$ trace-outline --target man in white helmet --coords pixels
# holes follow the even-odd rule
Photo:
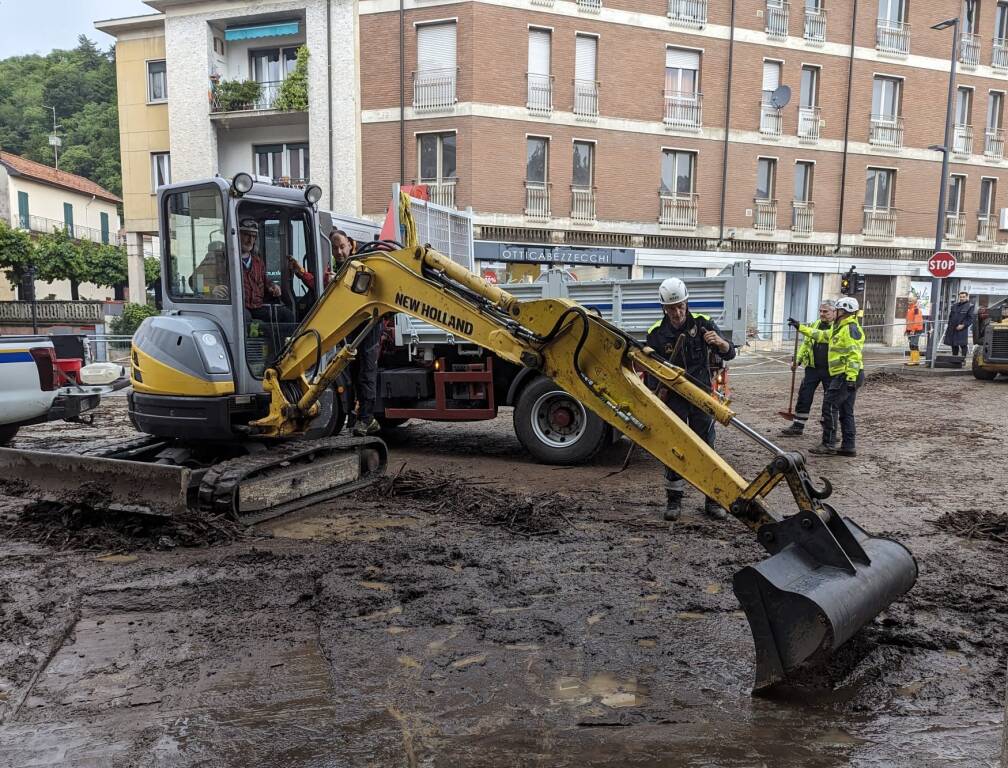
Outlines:
[[[659,300],[663,309],[663,317],[649,329],[646,343],[659,355],[672,364],[684,368],[693,383],[710,392],[713,368],[720,367],[720,361],[734,359],[736,349],[729,340],[723,336],[717,325],[706,316],[690,312],[688,304],[689,295],[685,283],[677,278],[667,278],[659,286]],[[713,418],[666,388],[660,387],[657,394],[670,408],[684,422],[709,445],[713,446],[715,430]],[[665,520],[677,520],[680,515],[685,483],[681,476],[666,467],[666,501]],[[705,513],[723,519],[727,513],[712,499],[706,498]]]
[[[856,457],[854,408],[857,389],[864,383],[863,360],[864,332],[857,319],[859,307],[857,300],[846,295],[836,302],[836,319],[832,328],[824,330],[802,324],[790,317],[788,323],[804,335],[812,338],[813,342],[828,341],[828,367],[830,378],[826,393],[825,400],[828,405],[828,415],[824,414],[822,443],[819,447],[810,449],[810,453],[818,455],[838,455],[850,457]],[[835,448],[838,428],[842,435],[840,449]]]

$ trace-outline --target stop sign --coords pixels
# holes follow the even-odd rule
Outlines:
[[[947,277],[954,272],[956,265],[956,258],[951,252],[936,252],[929,260],[927,264],[928,270],[934,277],[943,278]]]

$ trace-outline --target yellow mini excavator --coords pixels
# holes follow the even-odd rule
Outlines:
[[[230,515],[252,522],[324,500],[373,481],[386,465],[386,447],[378,438],[332,437],[345,412],[343,374],[370,330],[388,313],[406,312],[546,376],[747,525],[771,556],[736,573],[733,588],[748,617],[756,647],[756,689],[768,686],[814,654],[831,652],[913,586],[918,570],[910,552],[894,540],[872,536],[826,503],[832,487],[813,483],[801,454],[782,450],[738,419],[733,411],[647,347],[605,320],[567,299],[520,300],[417,241],[404,204],[405,247],[387,240],[368,243],[323,286],[330,257],[317,186],[301,192],[256,183],[241,173],[230,183],[222,178],[163,187],[159,192],[163,314],[146,319],[133,338],[130,418],[144,437],[74,455],[0,449],[0,470],[42,496],[64,498],[69,493],[135,512],[169,515],[183,508]],[[770,454],[765,469],[752,481],[743,478],[657,398],[639,377],[644,371],[724,425],[738,429]],[[256,293],[238,232],[250,234],[253,221],[266,275],[262,307],[244,292]],[[771,509],[765,497],[783,481],[797,507],[786,515]]]

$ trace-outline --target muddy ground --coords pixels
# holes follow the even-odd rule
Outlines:
[[[135,529],[95,536],[38,536],[39,529],[17,525],[22,503],[7,499],[0,515],[8,532],[0,540],[0,766],[804,766],[997,766],[1005,682],[1008,576],[1006,544],[952,535],[930,523],[946,512],[1003,511],[1008,455],[1004,450],[1008,382],[979,383],[969,376],[877,375],[858,396],[860,438],[857,459],[813,459],[813,473],[831,478],[836,505],[870,530],[898,537],[914,551],[920,567],[918,586],[840,650],[828,666],[808,672],[770,697],[751,697],[753,654],[748,626],[731,592],[731,574],[764,554],[740,523],[711,523],[699,516],[700,496],[688,497],[695,514],[674,525],[660,522],[662,487],[658,463],[638,450],[620,474],[629,443],[618,442],[589,467],[555,468],[531,463],[512,434],[509,411],[492,422],[457,425],[413,423],[392,436],[390,472],[409,477],[472,481],[474,505],[460,510],[458,483],[419,494],[366,493],[263,524],[233,541],[223,535],[211,546],[184,546],[200,539]],[[765,367],[739,368],[733,380],[736,408],[749,423],[771,433],[780,428],[788,378]],[[22,431],[18,448],[127,435],[123,398],[108,398],[93,427],[47,425]],[[768,457],[741,436],[722,429],[718,439],[723,456],[751,478]],[[498,516],[493,495],[530,510],[525,517]],[[793,445],[811,448],[815,431]]]

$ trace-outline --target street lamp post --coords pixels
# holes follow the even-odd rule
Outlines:
[[[939,189],[937,220],[934,252],[939,252],[942,248],[947,215],[945,210],[949,171],[949,157],[951,150],[953,127],[953,101],[955,86],[960,29],[959,17],[935,24],[931,28],[939,31],[952,27],[953,31],[950,73],[948,87],[943,145],[928,148],[942,153],[941,179]],[[928,338],[927,355],[929,367],[934,369],[937,346],[938,315],[942,286],[942,278],[931,277],[931,313],[932,329]]]

